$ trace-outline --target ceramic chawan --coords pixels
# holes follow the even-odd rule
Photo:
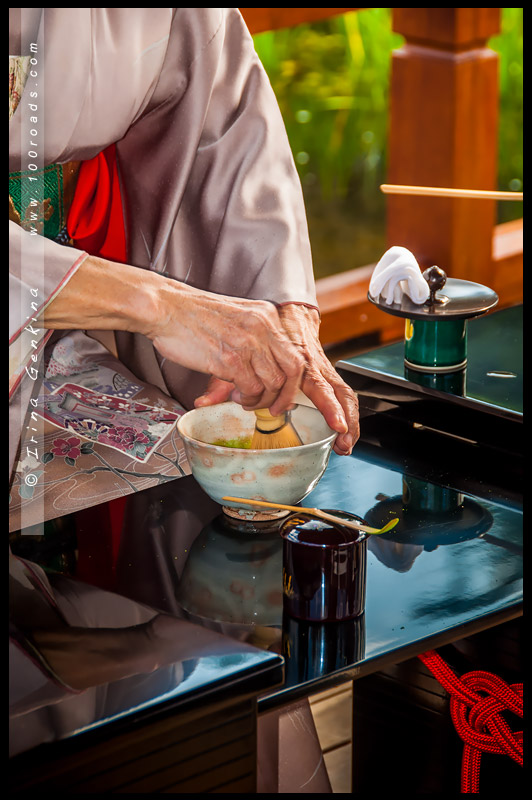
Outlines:
[[[328,425],[320,412],[315,408],[299,404],[292,412],[292,422],[303,443],[299,446],[279,449],[259,450],[222,446],[213,443],[222,440],[232,442],[251,437],[255,426],[255,414],[232,402],[192,410],[184,414],[176,424],[182,440],[193,476],[209,496],[236,516],[257,519],[258,513],[248,506],[240,507],[237,502],[223,501],[222,497],[231,496],[292,505],[298,503],[314,489],[326,469],[336,434]]]

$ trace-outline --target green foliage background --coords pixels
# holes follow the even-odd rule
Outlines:
[[[317,278],[377,261],[385,250],[385,199],[378,187],[386,180],[386,154],[390,53],[404,42],[402,37],[391,30],[391,8],[372,8],[333,17],[324,21],[255,35],[255,47],[268,74],[279,103],[303,186]],[[522,82],[523,46],[522,41],[523,9],[505,8],[502,15],[502,32],[488,43],[500,56],[499,189],[521,190],[523,177],[523,87]],[[522,210],[520,203],[499,203],[499,221],[521,216]]]

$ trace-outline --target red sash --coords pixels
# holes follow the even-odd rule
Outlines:
[[[126,261],[126,243],[124,217],[120,188],[116,155],[116,145],[112,144],[93,158],[82,163],[80,168],[73,200],[67,218],[67,230],[76,247],[93,255],[122,263]]]

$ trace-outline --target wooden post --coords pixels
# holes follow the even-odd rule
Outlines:
[[[487,39],[500,31],[500,8],[393,8],[393,29],[405,37],[405,45],[392,54],[390,113],[388,183],[465,188],[496,189],[498,151],[497,146],[498,107],[498,55],[485,46]],[[451,276],[490,285],[493,278],[492,241],[495,218],[494,200],[431,198],[408,196],[390,196],[388,200],[387,245],[403,245],[412,251],[422,267],[437,264]]]

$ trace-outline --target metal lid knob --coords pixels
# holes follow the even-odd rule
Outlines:
[[[448,298],[436,298],[436,292],[443,288],[447,280],[447,276],[444,270],[435,265],[433,265],[425,270],[422,274],[429,286],[430,293],[429,298],[426,302],[427,305],[443,304],[448,302]]]

